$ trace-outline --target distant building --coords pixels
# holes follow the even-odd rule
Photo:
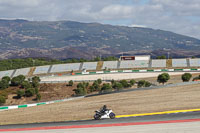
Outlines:
[[[150,60],[151,58],[151,56],[149,55],[136,55],[134,56],[120,56],[119,60]]]

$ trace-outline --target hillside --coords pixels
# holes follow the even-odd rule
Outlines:
[[[120,55],[122,51],[127,53],[125,54],[142,54],[146,53],[155,56],[162,54],[166,54],[168,51],[172,51],[172,56],[180,57],[195,56],[199,56],[200,44],[200,40],[166,31],[150,29],[151,28],[135,28],[131,27],[119,26],[105,25],[97,23],[84,23],[69,21],[37,21],[15,20],[0,20],[0,59],[16,58],[35,57],[44,57],[60,59],[73,58],[92,58],[97,55]]]

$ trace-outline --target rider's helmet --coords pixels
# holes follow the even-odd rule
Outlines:
[[[107,107],[105,104],[103,107],[104,111]]]

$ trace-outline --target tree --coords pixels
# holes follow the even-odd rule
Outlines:
[[[35,89],[33,88],[28,88],[30,89],[26,89],[25,94],[26,97],[30,97],[35,95]]]
[[[73,86],[73,81],[71,80],[68,82],[68,86]]]
[[[39,89],[37,88],[35,88],[35,93],[36,95],[39,94]]]
[[[6,102],[6,98],[4,96],[0,96],[0,105],[2,105]]]
[[[23,88],[27,89],[32,87],[32,84],[28,81],[23,81],[21,85],[21,88]]]
[[[184,82],[188,82],[191,78],[193,76],[189,73],[184,73],[181,78],[182,78],[183,83]]]
[[[11,80],[12,79],[8,76],[5,76],[1,79],[7,81],[9,83]]]
[[[32,76],[32,82],[38,82],[39,83],[41,81],[39,77],[38,76],[34,76],[33,78]]]
[[[34,88],[38,88],[39,86],[39,82],[41,81],[39,77],[38,76],[34,76],[32,79],[32,85]]]
[[[166,56],[164,55],[160,56],[157,56],[157,59],[166,59]]]
[[[24,96],[25,95],[25,91],[22,89],[20,90],[18,90],[17,93],[17,97],[20,98]]]
[[[160,74],[157,78],[157,82],[164,84],[165,83],[170,79],[170,77],[168,73],[164,73]]]
[[[16,77],[14,77],[12,78],[11,83],[12,86],[18,86],[22,84],[25,79],[25,76],[21,75],[20,75]]]
[[[131,81],[130,79],[130,84],[133,86],[136,82],[133,78]]]
[[[103,85],[100,92],[103,93],[101,92],[105,93],[103,92],[108,92],[112,91],[112,88],[110,84],[108,83],[104,84]]]
[[[0,83],[0,90],[3,90],[9,87],[9,83],[5,80],[1,80]]]

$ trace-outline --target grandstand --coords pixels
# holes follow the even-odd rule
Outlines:
[[[7,71],[0,71],[0,78],[5,77],[3,76],[7,76],[11,77],[14,71],[15,70],[9,70]]]
[[[53,65],[50,71],[50,73],[56,73],[63,72],[74,71],[78,71],[81,63],[73,63],[69,64],[61,64]]]
[[[166,67],[166,59],[160,59],[156,60],[152,60],[152,62],[151,67],[156,68],[162,68]]]
[[[187,67],[188,66],[187,63],[186,59],[172,59],[172,67]]]
[[[117,67],[118,61],[104,61],[102,68],[103,69],[117,69]]]
[[[147,60],[134,60],[130,61],[126,60],[125,61],[121,61],[120,66],[120,68],[148,68],[149,61]]]
[[[33,72],[34,76],[36,74],[47,74],[50,67],[49,65],[47,66],[42,66],[36,67],[35,71]]]
[[[192,67],[199,67],[200,65],[200,59],[189,59],[190,65]]]
[[[50,74],[68,72],[75,71],[79,71],[85,70],[85,73],[87,70],[92,71],[98,71],[102,73],[103,71],[100,70],[114,69],[112,70],[122,69],[126,70],[127,69],[143,69],[164,68],[189,68],[200,67],[200,58],[196,58],[198,59],[163,59],[143,60],[129,60],[113,61],[109,61],[89,62],[77,63],[61,64],[51,65],[41,66],[29,68],[25,68],[13,70],[4,71],[0,71],[0,78],[4,77],[5,76],[14,77],[20,75],[31,76],[35,75]],[[170,66],[169,64],[170,61]]]
[[[97,63],[99,62],[84,62],[82,68],[80,69],[85,70],[83,69],[88,70],[96,70],[97,66]]]
[[[13,77],[20,75],[22,75],[27,76],[30,70],[30,68],[23,68],[21,69],[17,69],[13,75]]]

